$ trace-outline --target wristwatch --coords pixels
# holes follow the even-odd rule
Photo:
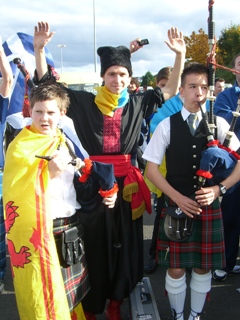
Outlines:
[[[220,184],[222,183],[218,184],[220,191],[220,196],[223,196],[226,192],[227,191],[226,187],[222,184]]]

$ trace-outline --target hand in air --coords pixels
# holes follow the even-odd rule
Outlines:
[[[131,54],[137,51],[141,48],[143,48],[143,46],[139,45],[138,41],[142,41],[140,40],[142,39],[138,38],[130,42],[129,51],[130,49]]]
[[[50,32],[50,27],[48,23],[46,22],[38,22],[38,26],[35,26],[34,31],[34,47],[37,48],[44,48],[51,40],[55,32]]]
[[[178,31],[178,28],[176,28],[172,27],[172,28],[168,30],[168,41],[165,41],[169,48],[176,53],[182,53],[186,52],[186,47],[184,39],[181,31]]]

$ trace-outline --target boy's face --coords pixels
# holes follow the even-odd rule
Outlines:
[[[155,85],[158,86],[160,88],[164,88],[166,85],[168,81],[168,79],[167,78],[163,78]]]
[[[199,101],[202,105],[206,101],[208,92],[208,80],[206,75],[204,74],[201,75],[197,74],[190,74],[186,76],[184,85],[180,87],[180,91],[179,89],[181,95],[184,99],[184,105],[187,110],[192,113],[198,112],[200,108],[199,105]]]
[[[106,71],[103,77],[104,83],[108,90],[114,94],[120,94],[123,90],[129,86],[131,78],[129,77],[129,73],[127,69],[125,67],[117,66],[110,66]]]
[[[39,133],[47,135],[55,135],[57,126],[60,119],[66,112],[66,110],[60,111],[60,109],[58,108],[56,100],[46,100],[48,101],[37,102],[31,110],[30,108],[30,114],[32,119],[32,123],[35,128]]]

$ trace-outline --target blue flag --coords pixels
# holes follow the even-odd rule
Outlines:
[[[12,63],[15,58],[21,58],[21,64],[23,64],[28,72],[29,72],[32,78],[34,74],[35,66],[35,60],[33,42],[33,36],[24,33],[18,32],[9,38],[3,43],[3,47],[6,55],[11,66],[14,78],[13,87],[11,97],[10,104],[7,115],[15,114],[22,111],[22,107],[24,99],[25,89],[25,81],[24,76],[19,69],[16,64]],[[54,63],[53,58],[49,50],[45,47],[45,51],[47,63],[54,67]]]
[[[31,124],[31,118],[24,118],[22,114],[22,109],[24,100],[25,90],[25,81],[24,76],[17,66],[17,65],[12,62],[16,58],[20,58],[21,62],[29,73],[31,79],[33,78],[35,69],[35,60],[33,42],[33,36],[24,33],[18,32],[9,38],[3,43],[3,47],[8,60],[11,66],[14,78],[11,97],[9,107],[7,111],[7,122],[15,129],[21,129],[27,125]],[[88,156],[87,152],[83,148],[77,136],[71,119],[67,119],[67,117],[63,117],[66,119],[63,122],[63,130],[67,136],[72,142],[75,150],[76,155],[82,159]],[[52,56],[49,50],[45,47],[46,62],[54,68],[54,61]]]

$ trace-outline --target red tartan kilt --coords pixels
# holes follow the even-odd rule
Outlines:
[[[88,272],[86,260],[85,253],[84,253],[81,258],[79,263],[69,266],[65,267],[61,266],[61,271],[64,283],[64,286],[69,306],[70,313],[75,307],[81,302],[90,289],[89,277]],[[54,225],[53,230],[54,236],[62,234],[61,232],[79,224],[77,214],[69,219],[68,218],[58,219],[61,222],[56,225]],[[56,245],[58,247],[57,241],[55,237]],[[69,222],[68,225],[64,223]],[[55,223],[56,219],[54,222]]]
[[[194,226],[193,233],[188,240],[181,242],[175,242],[168,240],[164,231],[164,227],[165,207],[161,215],[159,233],[158,249],[159,263],[170,268],[197,268],[210,270],[211,269],[221,269],[225,267],[225,253],[224,240],[222,216],[218,198],[210,206],[202,207],[202,213],[198,216],[194,215]]]

